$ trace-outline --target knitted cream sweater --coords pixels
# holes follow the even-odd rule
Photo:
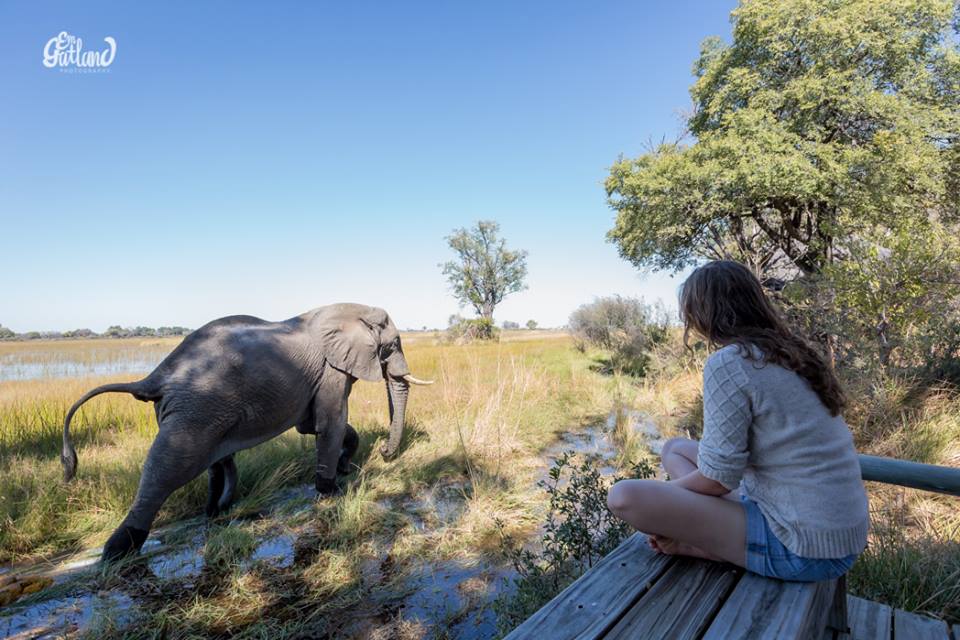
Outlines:
[[[869,521],[867,499],[851,434],[842,417],[833,417],[806,380],[794,372],[775,364],[747,360],[733,343],[710,355],[704,368],[704,428],[697,461],[701,474],[733,490],[742,482],[742,492],[757,503],[777,538],[792,552],[807,558],[839,558],[865,549]],[[755,355],[762,353],[754,346]]]

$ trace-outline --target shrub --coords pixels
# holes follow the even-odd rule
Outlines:
[[[640,299],[616,295],[597,299],[593,303],[582,305],[571,315],[569,324],[581,350],[588,344],[610,351],[609,368],[614,371],[640,376],[646,372],[650,357],[649,352],[651,348],[667,340],[669,326],[664,308],[648,306]]]
[[[526,328],[529,330],[535,330],[538,326],[538,325],[537,321],[531,319],[526,322]]]
[[[514,579],[516,590],[501,596],[492,604],[498,619],[498,631],[501,637],[517,626],[617,546],[633,532],[632,527],[612,514],[606,507],[607,492],[613,483],[624,478],[601,475],[597,458],[588,456],[577,460],[570,451],[559,457],[549,471],[548,479],[537,482],[548,494],[548,512],[540,551],[535,552],[517,545],[515,541],[503,533],[503,524],[499,522],[503,544],[519,576]],[[654,476],[654,470],[647,461],[631,466],[630,478],[648,478]]]
[[[446,338],[451,341],[461,344],[477,340],[492,340],[497,338],[500,330],[496,327],[491,319],[481,317],[470,319],[466,319],[456,315],[450,317],[450,323],[446,332]]]

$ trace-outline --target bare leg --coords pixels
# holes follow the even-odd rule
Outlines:
[[[685,438],[672,438],[665,443],[661,453],[661,463],[663,468],[672,479],[684,476],[697,469],[698,441]],[[684,555],[714,560],[728,559],[711,550],[697,545],[686,538],[678,538],[662,532],[656,531],[648,525],[639,526],[629,517],[613,511],[639,529],[650,534],[649,543],[653,550],[663,553]],[[721,497],[730,501],[739,502],[739,495],[737,491],[733,491]],[[620,489],[628,494],[627,499],[631,499],[632,490]],[[701,496],[705,498],[717,499],[711,496]],[[672,489],[678,489],[670,485]]]
[[[608,506],[612,512],[640,531],[666,539],[661,552],[724,560],[745,567],[746,517],[742,506],[726,499],[697,493],[666,482],[655,480],[624,480],[613,486],[608,495]]]
[[[661,466],[671,478],[678,478],[688,474],[697,468],[698,441],[684,438],[672,438],[665,443],[661,452]]]

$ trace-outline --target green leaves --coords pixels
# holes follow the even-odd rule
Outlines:
[[[441,265],[444,275],[448,278],[454,294],[462,305],[471,305],[481,317],[492,321],[493,310],[507,294],[525,289],[524,280],[527,272],[526,263],[527,251],[512,251],[507,249],[505,240],[499,237],[499,224],[493,221],[479,221],[474,229],[458,228],[446,239],[450,247],[457,255],[457,260],[447,262]]]
[[[731,257],[764,269],[815,275],[842,253],[835,248],[847,238],[881,229],[902,230],[938,211],[957,212],[958,156],[956,149],[960,120],[960,58],[949,34],[956,10],[951,0],[744,0],[733,13],[734,39],[729,46],[714,38],[705,40],[693,69],[697,79],[690,90],[696,108],[688,123],[695,144],[663,145],[635,159],[618,159],[605,184],[610,206],[618,213],[615,226],[607,235],[624,257],[640,267],[677,270],[704,258]]]

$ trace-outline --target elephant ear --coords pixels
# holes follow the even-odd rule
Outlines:
[[[353,309],[344,309],[342,313],[329,314],[319,328],[319,338],[324,349],[324,356],[332,366],[355,377],[370,381],[378,381],[383,379],[381,362],[379,357],[380,341],[379,335],[382,324],[378,323],[374,313],[360,313]],[[373,312],[377,309],[368,309]]]

